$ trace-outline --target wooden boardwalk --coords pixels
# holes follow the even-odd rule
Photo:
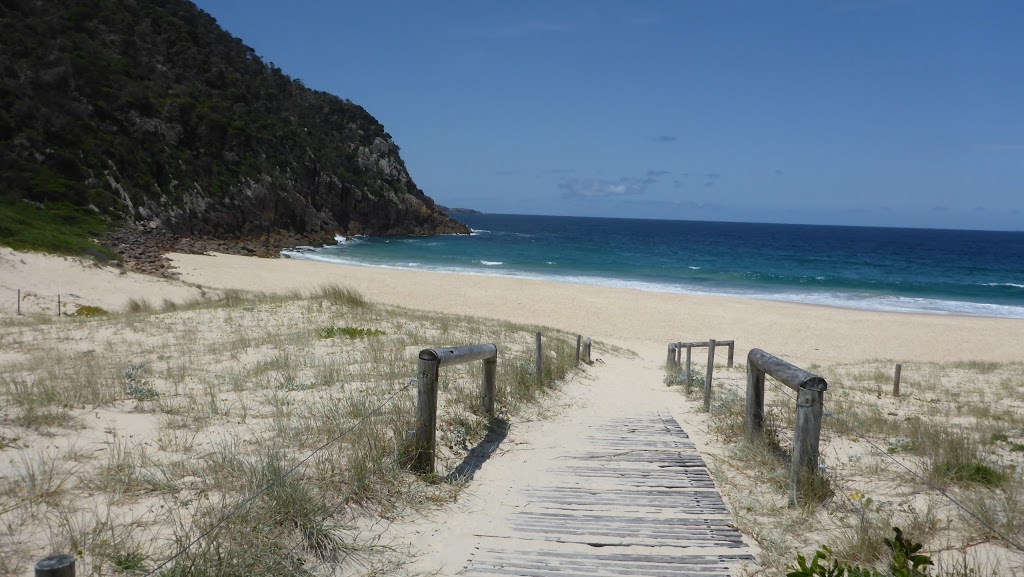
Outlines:
[[[733,575],[741,563],[754,560],[737,531],[704,462],[680,426],[665,412],[634,417],[621,417],[589,427],[585,451],[563,454],[551,471],[558,480],[555,484],[521,488],[524,505],[494,521],[491,532],[475,535],[479,542],[461,574],[474,577],[501,575],[527,577],[685,577]]]

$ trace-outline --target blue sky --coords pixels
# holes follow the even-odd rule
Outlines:
[[[1024,1],[856,0],[765,2],[758,0],[670,1],[364,2],[252,0],[198,0],[198,5],[266,59],[309,86],[353,100],[374,115],[394,138],[417,185],[443,205],[472,207],[486,212],[766,222],[1024,230],[1024,33]]]

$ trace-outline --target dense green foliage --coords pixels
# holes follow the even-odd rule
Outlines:
[[[111,251],[92,240],[107,230],[107,222],[92,211],[63,203],[50,203],[44,207],[32,203],[0,198],[0,242],[15,249],[28,250],[41,250],[60,254],[93,256],[101,260],[116,257]]]
[[[101,214],[159,224],[176,233],[228,237],[253,236],[277,230],[330,237],[356,223],[359,233],[423,233],[437,228],[432,202],[411,182],[388,132],[360,106],[326,93],[311,90],[259,58],[251,48],[219,27],[212,17],[185,0],[71,0],[60,2],[5,0],[0,3],[0,198],[92,207]],[[387,203],[362,211],[360,206],[381,198]],[[413,204],[400,200],[405,194],[417,199]]]
[[[888,571],[882,572],[874,568],[854,565],[835,559],[830,548],[824,547],[818,550],[809,563],[803,555],[797,554],[797,566],[790,566],[786,577],[928,577],[930,573],[927,568],[934,564],[929,556],[921,553],[922,545],[904,537],[901,529],[894,527],[894,538],[885,538],[885,544],[891,555]]]

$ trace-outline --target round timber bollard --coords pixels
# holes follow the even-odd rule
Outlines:
[[[64,554],[58,554],[46,557],[36,562],[35,567],[35,577],[75,577],[75,556]]]

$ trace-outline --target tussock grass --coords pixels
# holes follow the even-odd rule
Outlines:
[[[889,551],[884,542],[896,525],[946,562],[939,575],[990,575],[992,566],[1012,567],[1024,565],[1024,557],[995,534],[997,530],[1018,543],[1024,542],[1024,477],[1024,403],[1023,363],[967,362],[933,363],[903,363],[901,397],[891,397],[893,361],[873,360],[844,365],[822,364],[806,367],[827,379],[820,456],[822,486],[801,507],[792,508],[787,501],[790,484],[790,451],[795,415],[793,392],[773,386],[769,376],[765,394],[766,436],[757,443],[747,443],[743,436],[746,377],[744,369],[716,367],[708,430],[722,454],[711,466],[738,516],[738,524],[757,539],[763,547],[762,567],[766,574],[780,574],[809,543],[830,546],[838,559],[869,566],[886,566]],[[958,500],[983,519],[983,525],[945,498],[939,490]],[[679,367],[667,367],[665,382],[671,386],[681,382]],[[689,396],[696,412],[702,405],[702,387],[695,387]]]
[[[184,303],[133,301],[122,311],[79,320],[22,319],[20,323],[0,326],[0,342],[10,354],[0,364],[0,423],[5,447],[18,438],[15,464],[0,463],[0,476],[14,480],[0,488],[0,512],[13,507],[19,522],[4,520],[13,544],[0,546],[1,570],[22,571],[32,560],[27,551],[33,543],[59,551],[78,552],[80,575],[148,571],[241,504],[246,506],[193,549],[163,569],[160,575],[285,575],[330,574],[358,562],[365,571],[396,569],[369,535],[355,529],[358,520],[388,517],[451,499],[461,487],[442,480],[482,438],[490,423],[479,407],[480,362],[444,368],[439,398],[437,478],[420,478],[405,470],[415,411],[415,374],[419,349],[494,341],[499,348],[497,410],[502,418],[511,419],[529,403],[540,401],[575,371],[575,336],[533,326],[377,306],[346,287],[327,285],[308,292],[273,294],[215,290]],[[544,330],[544,374],[534,373],[534,331]],[[323,339],[319,327],[334,327],[334,338]],[[273,485],[251,502],[245,500],[274,481]],[[316,450],[322,449],[289,474],[284,474]],[[132,430],[118,429],[123,421],[137,423]]]

